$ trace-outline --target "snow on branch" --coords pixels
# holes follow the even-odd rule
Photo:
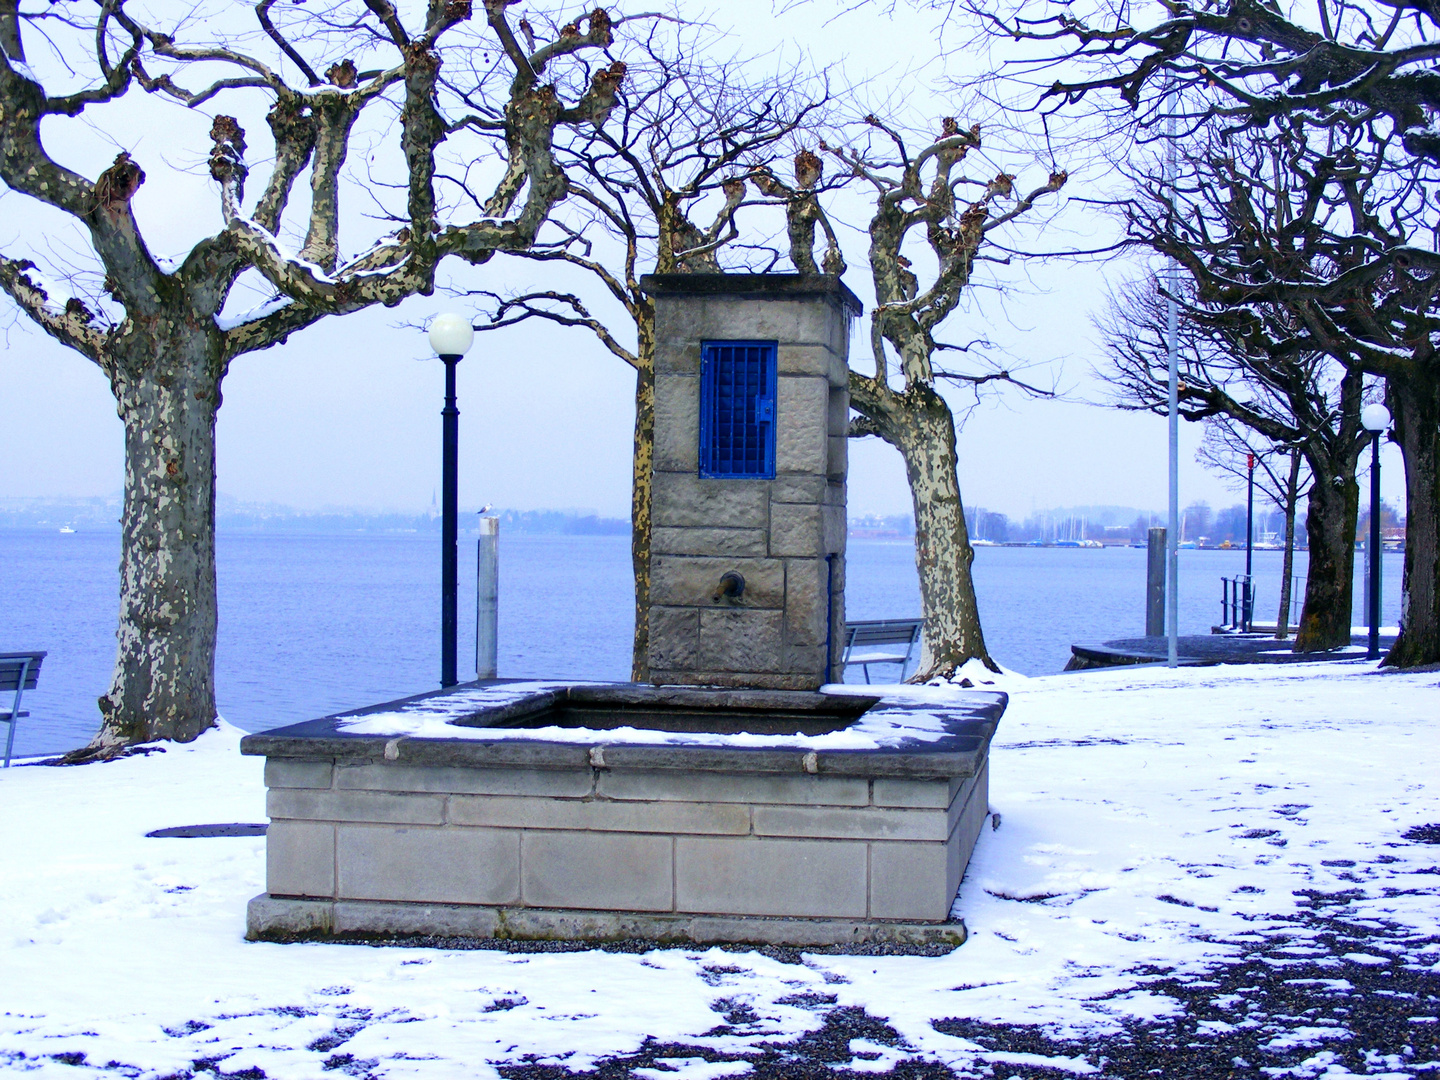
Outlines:
[[[68,297],[60,307],[55,306],[57,299],[33,275],[36,269],[32,262],[0,257],[0,287],[27,316],[51,336],[97,363],[101,363],[107,334],[93,323],[94,316],[82,301],[74,297]]]

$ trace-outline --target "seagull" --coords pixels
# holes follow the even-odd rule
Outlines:
[[[477,513],[482,515],[487,513],[493,509],[493,504],[487,503],[479,509]]]

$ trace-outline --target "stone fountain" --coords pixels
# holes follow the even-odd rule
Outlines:
[[[655,275],[642,282],[656,304],[656,405],[649,664],[653,685],[497,681],[473,683],[246,737],[241,752],[265,756],[268,795],[267,891],[250,902],[248,932],[255,939],[406,936],[822,945],[957,945],[966,931],[950,910],[987,811],[988,748],[1006,701],[1004,694],[976,692],[938,704],[911,696],[817,691],[836,681],[843,637],[848,333],[860,303],[836,278],[823,275]]]

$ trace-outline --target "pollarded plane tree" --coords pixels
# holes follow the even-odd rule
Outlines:
[[[704,60],[699,54],[715,47],[698,42],[695,30],[684,27],[676,38],[653,33],[638,50],[605,128],[575,128],[556,139],[555,154],[571,179],[568,202],[548,220],[534,246],[513,253],[529,261],[575,269],[595,290],[549,288],[501,294],[470,291],[488,305],[475,324],[476,331],[496,331],[534,318],[590,332],[610,354],[634,368],[636,413],[632,465],[632,553],[636,611],[631,678],[647,681],[651,497],[654,460],[655,306],[639,285],[644,273],[722,273],[722,254],[733,269],[769,269],[779,257],[758,231],[742,237],[736,214],[772,199],[778,184],[770,165],[790,153],[828,106],[828,90],[822,77],[756,74],[757,63]],[[797,158],[798,186],[809,197],[823,187],[818,158],[803,150]]]
[[[1183,306],[1177,325],[1180,417],[1204,424],[1204,435],[1195,459],[1208,469],[1226,476],[1241,490],[1250,478],[1247,458],[1254,458],[1254,482],[1284,516],[1282,576],[1276,619],[1276,640],[1288,639],[1293,602],[1293,570],[1297,515],[1301,500],[1309,498],[1314,476],[1303,445],[1333,472],[1340,470],[1339,498],[1326,505],[1344,507],[1355,500],[1358,425],[1353,414],[1343,440],[1337,399],[1355,408],[1347,393],[1337,378],[1343,370],[1320,355],[1284,357],[1277,363],[1256,357],[1256,374],[1250,375],[1245,348],[1192,319],[1193,291],[1178,298]],[[1164,415],[1168,410],[1168,318],[1163,285],[1152,277],[1122,282],[1096,321],[1107,358],[1096,374],[1111,387],[1110,403],[1118,408]],[[1311,557],[1307,574],[1345,574],[1316,591],[1324,602],[1311,608],[1312,624],[1328,625],[1348,643],[1348,616],[1339,615],[1346,625],[1335,631],[1336,617],[1317,618],[1322,611],[1347,612],[1353,557],[1341,550]],[[1331,542],[1333,530],[1321,530],[1319,543]],[[1263,423],[1264,431],[1251,425],[1251,419]]]
[[[1335,259],[1323,277],[1308,261],[1237,276],[1221,271],[1230,304],[1285,304],[1302,311],[1315,346],[1382,379],[1406,470],[1407,535],[1400,635],[1384,661],[1401,667],[1440,662],[1440,360],[1435,351],[1440,265],[1433,206],[1424,203],[1440,172],[1440,73],[1440,7],[1411,0],[1322,0],[1285,9],[1256,0],[1228,0],[1216,5],[1166,4],[1164,17],[1140,24],[1129,5],[1070,4],[1057,14],[1022,0],[1007,14],[973,3],[970,13],[997,36],[1030,44],[1030,76],[1041,75],[1040,108],[1072,114],[1086,108],[1126,120],[1151,138],[1164,138],[1172,116],[1178,115],[1182,144],[1198,128],[1298,140],[1314,147],[1330,139],[1349,153],[1320,170],[1330,197],[1355,200],[1367,177],[1378,177],[1368,201],[1329,234]]]
[[[1281,590],[1277,615],[1277,640],[1289,637],[1296,516],[1301,499],[1309,496],[1313,475],[1302,445],[1329,467],[1340,466],[1341,507],[1354,500],[1358,423],[1352,414],[1345,443],[1337,423],[1344,410],[1335,401],[1349,401],[1337,377],[1344,371],[1320,355],[1281,356],[1278,362],[1255,356],[1256,372],[1251,375],[1246,349],[1193,318],[1193,289],[1176,298],[1181,306],[1177,329],[1178,396],[1180,417],[1205,425],[1197,460],[1209,469],[1230,476],[1243,487],[1248,477],[1247,456],[1256,459],[1256,483],[1285,517],[1285,535]],[[1152,277],[1122,282],[1097,320],[1106,360],[1096,373],[1110,388],[1110,405],[1162,415],[1168,411],[1168,319],[1162,283]],[[1327,599],[1324,609],[1349,610],[1349,576],[1320,591]],[[1322,566],[1337,574],[1345,558],[1344,552],[1311,558],[1309,574],[1317,574]],[[1319,538],[1324,543],[1332,534],[1326,529]],[[1322,608],[1311,606],[1312,622]]]
[[[42,244],[0,256],[0,289],[45,332],[94,362],[109,379],[126,432],[118,654],[97,737],[77,758],[112,756],[133,743],[157,739],[191,740],[215,722],[215,424],[223,380],[234,357],[278,344],[318,320],[433,291],[437,266],[448,256],[479,264],[498,251],[526,248],[568,186],[552,148],[556,128],[601,125],[623,77],[623,62],[597,66],[582,91],[567,100],[549,80],[574,57],[611,49],[619,20],[599,8],[564,26],[554,41],[533,49],[519,44],[502,0],[486,0],[481,30],[468,0],[432,1],[417,14],[403,15],[387,0],[278,9],[268,0],[200,22],[180,16],[171,28],[148,25],[121,0],[108,0],[83,21],[77,11],[0,0],[0,171],[9,197],[35,200],[88,235],[92,267],[67,275],[68,298],[44,282]],[[147,177],[141,163],[124,151],[93,180],[59,161],[67,124],[104,123],[105,110],[136,90],[211,117],[209,171],[220,190],[221,228],[172,261],[153,252],[131,200]],[[371,111],[382,111],[402,200],[394,232],[341,245],[344,160]],[[482,153],[492,132],[505,141],[492,193],[472,218],[453,214],[439,181],[447,157],[467,155],[461,136],[476,136]],[[269,177],[248,187],[247,134],[231,113],[265,113],[273,145]],[[234,316],[225,307],[241,280],[255,281],[271,297],[254,311]],[[285,216],[298,179],[309,172],[310,197],[295,230]],[[450,87],[469,78],[463,97],[442,84],[439,73],[448,60]],[[281,231],[304,236],[293,254]],[[357,214],[342,221],[359,232]]]
[[[1259,450],[1265,469],[1271,456],[1298,453],[1311,476],[1320,478],[1308,489],[1307,541],[1310,552],[1304,605],[1296,637],[1295,651],[1318,651],[1350,644],[1353,567],[1353,539],[1359,496],[1355,473],[1365,434],[1359,423],[1364,378],[1319,351],[1299,347],[1295,326],[1284,309],[1260,308],[1250,313],[1255,324],[1226,308],[1209,309],[1197,300],[1193,286],[1176,298],[1180,307],[1177,342],[1179,412],[1186,421],[1241,424]],[[1100,375],[1110,386],[1112,405],[1164,415],[1168,408],[1168,329],[1162,285],[1152,277],[1122,283],[1097,322],[1107,358]],[[1286,493],[1287,527],[1293,529],[1293,504]],[[1276,481],[1276,493],[1290,492],[1289,477],[1283,487]]]
[[[851,437],[879,436],[899,451],[905,463],[915,521],[915,545],[924,623],[922,656],[912,682],[947,677],[972,659],[998,671],[986,648],[971,573],[973,557],[962,502],[957,464],[955,415],[939,387],[949,382],[976,392],[989,383],[1009,383],[1026,392],[1044,395],[1050,391],[1019,379],[1011,369],[984,359],[984,353],[936,339],[975,283],[976,262],[991,258],[982,250],[995,231],[1012,225],[1064,186],[1068,174],[1057,169],[1022,195],[1016,176],[1003,172],[978,178],[961,171],[962,163],[981,146],[979,125],[963,131],[954,119],[946,118],[939,137],[925,136],[914,150],[900,132],[873,115],[865,118],[866,136],[854,146],[826,148],[848,172],[872,189],[874,211],[869,223],[868,266],[876,302],[870,317],[870,373],[850,370]],[[958,371],[941,361],[946,356],[964,357],[973,366]],[[805,212],[805,200],[792,200],[792,207]],[[792,228],[792,238],[805,236],[803,228]]]
[[[1300,448],[1316,480],[1308,499],[1307,531],[1310,569],[1295,650],[1307,651],[1345,646],[1350,640],[1355,523],[1358,515],[1357,457],[1368,437],[1359,422],[1368,364],[1344,324],[1369,321],[1377,292],[1351,289],[1329,301],[1273,288],[1276,282],[1304,283],[1306,287],[1336,285],[1371,245],[1388,242],[1386,235],[1420,210],[1411,176],[1393,171],[1377,137],[1345,128],[1313,129],[1301,127],[1264,135],[1251,131],[1197,133],[1178,155],[1177,182],[1137,171],[1133,178],[1140,193],[1125,206],[1131,236],[1177,260],[1192,284],[1185,306],[1186,321],[1213,347],[1212,355],[1229,354],[1209,370],[1229,376],[1228,385],[1186,384],[1190,401],[1209,394],[1200,411],[1222,413],[1253,427],[1268,415],[1245,408],[1256,400],[1270,403],[1270,418],[1293,419],[1293,431],[1258,431]]]
[[[1299,448],[1281,443],[1274,443],[1229,417],[1215,417],[1207,421],[1196,460],[1210,470],[1226,476],[1233,490],[1244,490],[1251,479],[1265,497],[1281,512],[1284,522],[1283,558],[1276,621],[1275,640],[1288,639],[1293,600],[1294,560],[1297,516],[1300,500],[1308,497],[1313,477]]]

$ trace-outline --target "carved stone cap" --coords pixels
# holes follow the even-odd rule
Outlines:
[[[671,273],[643,275],[640,282],[641,289],[652,297],[713,296],[769,300],[800,299],[810,297],[833,297],[850,315],[859,316],[863,311],[863,303],[835,274],[811,274]]]

